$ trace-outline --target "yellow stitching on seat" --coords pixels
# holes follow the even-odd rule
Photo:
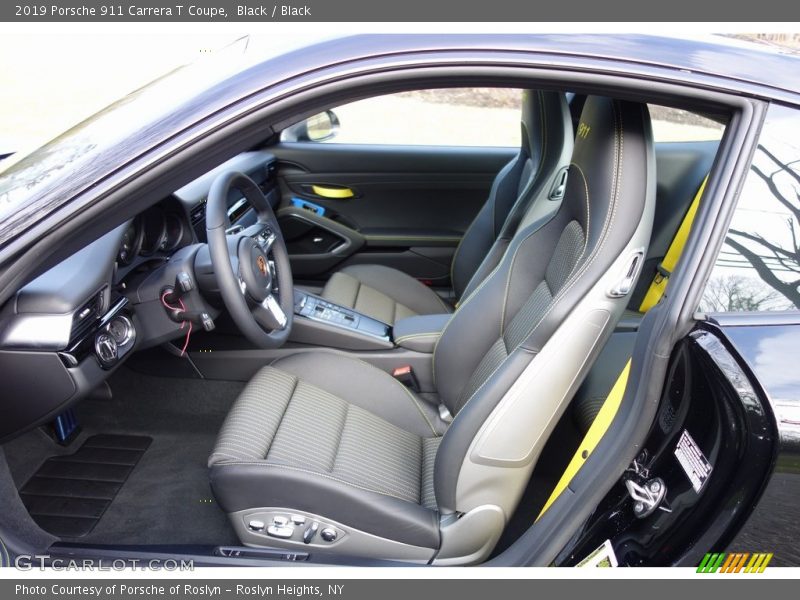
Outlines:
[[[406,387],[387,372],[357,357],[335,349],[324,349],[302,350],[293,354],[275,359],[271,365],[298,355],[306,355],[316,353],[323,353],[330,354],[346,358],[363,364],[381,373],[388,378],[391,382],[400,387],[411,400],[435,436],[440,438],[440,434],[436,431],[416,399]],[[338,396],[313,384],[304,382],[338,398],[348,404],[353,404],[344,398]],[[299,379],[297,380],[302,382],[301,378],[287,371],[283,370],[278,367],[272,367]],[[373,414],[369,409],[364,409]],[[380,417],[379,415],[374,415]]]
[[[301,472],[314,475],[327,479],[364,491],[395,498],[402,501],[410,503],[415,502],[394,494],[376,490],[321,472],[288,465],[284,465],[276,463],[270,463],[266,461],[247,461],[238,460],[234,461],[228,461],[214,464],[213,466],[236,465],[245,465],[275,468]],[[442,437],[437,434],[433,437]]]
[[[402,236],[392,235],[370,234],[363,237],[368,240],[373,240],[418,241],[438,241],[447,242],[460,241],[461,237],[451,236],[438,236],[434,235],[422,236]]]
[[[439,336],[441,335],[441,331],[434,332],[429,332],[423,333],[411,334],[394,339],[396,343],[406,340],[416,338],[422,337]]]
[[[533,334],[555,305],[577,282],[580,276],[585,273],[599,255],[606,242],[615,219],[618,202],[621,178],[621,161],[623,152],[624,134],[621,115],[616,101],[612,101],[615,122],[614,141],[615,150],[614,155],[612,178],[612,187],[613,197],[611,209],[606,216],[598,245],[594,248],[587,262],[574,272],[550,304],[548,308],[536,324],[528,333],[523,340]],[[587,199],[587,212],[589,207],[588,198],[588,182],[580,167],[575,165],[582,176],[586,187]],[[589,228],[588,211],[587,218],[586,239],[583,253],[588,244]],[[582,258],[583,252],[578,260]]]
[[[504,359],[489,375],[484,381],[469,397],[461,406],[454,416],[454,420],[460,413],[475,396],[491,379],[494,374],[506,363]],[[539,353],[522,347],[521,351],[531,354],[534,356]],[[506,359],[511,355],[508,353]]]
[[[443,330],[441,335],[434,348],[432,360],[432,369],[434,385],[436,385],[435,359],[438,346],[451,323],[455,320],[455,316],[459,310],[463,309],[469,302],[477,296],[479,291],[491,280],[504,264],[507,254],[507,250],[500,261],[479,286],[467,298],[456,310],[453,314],[453,317],[449,319]],[[527,227],[534,227],[520,242],[515,250],[514,256],[518,252],[520,248],[528,239],[541,230],[554,219],[558,212],[557,210],[548,217],[547,220],[540,222],[535,228],[536,222],[532,223]]]
[[[427,424],[435,436],[440,436],[434,428],[427,416],[419,404],[417,400],[407,387],[394,378],[387,372],[359,358],[342,353],[336,352],[332,352],[359,362],[379,372],[388,377],[390,381],[399,386],[412,401]]]

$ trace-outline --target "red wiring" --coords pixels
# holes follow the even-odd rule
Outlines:
[[[169,291],[165,291],[161,297],[162,304],[169,310],[173,311],[186,312],[186,308],[182,299],[178,297],[178,301],[181,307],[171,306],[166,300],[166,295],[170,293]],[[181,352],[181,356],[184,356],[189,343],[193,327],[192,321],[187,321],[189,325],[186,335],[184,344]],[[187,322],[182,320],[180,328],[182,331]]]
[[[181,356],[184,356],[186,352],[190,339],[193,327],[193,323],[189,320],[189,326],[186,334],[185,341],[183,347],[181,351]]]

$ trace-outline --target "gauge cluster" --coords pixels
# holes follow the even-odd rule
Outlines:
[[[192,243],[193,239],[193,233],[183,208],[177,200],[170,198],[148,209],[133,220],[124,233],[117,255],[117,263],[119,267],[127,267],[150,257],[167,255],[179,248]]]

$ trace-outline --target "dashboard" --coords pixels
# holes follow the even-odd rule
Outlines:
[[[135,351],[166,343],[187,335],[186,315],[201,315],[203,328],[220,314],[219,304],[213,300],[215,291],[205,234],[205,206],[210,186],[219,174],[232,170],[243,172],[255,180],[273,203],[278,201],[274,157],[266,152],[247,152],[236,157],[150,206],[130,220],[118,226],[22,287],[0,310],[0,380],[5,381],[0,397],[0,441],[51,419],[96,388]],[[235,194],[229,200],[229,217],[233,225],[246,227],[256,214]],[[185,312],[178,314],[164,303],[165,290],[177,290],[186,273],[194,276],[194,288],[184,296],[176,295]]]
[[[183,203],[176,196],[170,196],[136,216],[125,228],[116,255],[115,280],[119,281],[136,269],[148,267],[157,267],[159,263],[166,261],[176,251],[198,241],[191,224],[189,214]]]
[[[177,200],[172,198],[150,208],[134,219],[124,232],[121,244],[117,256],[117,264],[125,268],[136,262],[137,258],[148,258],[158,254],[167,254],[193,241],[193,233],[185,213]]]

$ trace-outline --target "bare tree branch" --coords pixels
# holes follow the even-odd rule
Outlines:
[[[764,181],[770,191],[780,203],[786,207],[795,217],[800,222],[800,208],[786,198],[779,189],[773,178],[773,175],[768,176],[755,165],[751,164],[751,170]],[[790,169],[784,168],[784,171],[796,176]]]
[[[746,258],[756,271],[761,279],[771,287],[780,293],[796,306],[795,307],[800,308],[800,291],[796,285],[782,281],[777,277],[761,257],[738,241],[727,235],[725,242]]]
[[[750,240],[763,246],[777,255],[780,254],[800,264],[800,256],[768,241],[761,236],[752,234],[739,230],[730,228],[728,233]]]
[[[763,145],[759,144],[758,149],[760,150],[777,165],[783,170],[785,171],[800,184],[800,174],[797,173],[792,169],[785,163],[780,160]]]

